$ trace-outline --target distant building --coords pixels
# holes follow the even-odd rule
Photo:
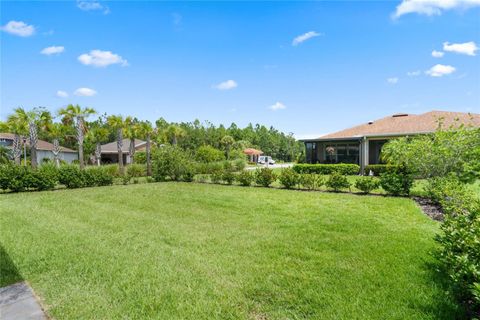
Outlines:
[[[398,137],[431,133],[436,131],[440,120],[444,128],[451,126],[457,126],[461,124],[468,125],[475,127],[480,127],[480,114],[438,111],[432,111],[419,115],[402,113],[396,114],[377,120],[366,123],[330,134],[325,135],[316,139],[309,139],[301,140],[305,143],[306,151],[306,161],[309,163],[352,163],[359,164],[363,170],[366,165],[381,163],[381,150],[384,144],[390,139]]]
[[[37,145],[37,163],[41,164],[45,159],[50,159],[52,162],[54,159],[53,149],[53,144],[43,140],[38,140]],[[59,159],[64,161],[70,163],[74,160],[78,160],[78,155],[77,151],[64,147],[60,146]],[[14,134],[10,133],[0,133],[0,145],[11,149],[13,144],[14,138]],[[26,145],[29,149],[29,140],[27,136]],[[23,158],[23,149],[22,151],[22,160]]]
[[[102,145],[101,146],[101,163],[118,163],[118,157],[117,142],[116,141]],[[122,147],[123,163],[126,164],[132,163],[129,154],[130,143],[130,139],[122,139]],[[146,141],[141,140],[139,139],[135,139],[135,151],[144,151],[146,147]]]

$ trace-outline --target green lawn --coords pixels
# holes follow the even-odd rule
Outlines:
[[[57,319],[385,319],[454,319],[458,312],[450,301],[446,299],[433,268],[434,235],[438,230],[438,224],[422,214],[411,199],[296,191],[189,183],[154,183],[122,186],[0,195],[0,236],[1,286],[23,279],[27,280],[41,298],[50,315]]]

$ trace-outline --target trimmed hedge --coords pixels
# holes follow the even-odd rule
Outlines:
[[[371,170],[374,176],[379,176],[383,173],[388,172],[392,172],[396,171],[400,168],[399,167],[394,165],[388,164],[371,164],[373,165],[369,165],[365,166],[364,173],[365,175],[369,175],[369,173]]]
[[[337,172],[343,175],[355,175],[359,174],[360,170],[360,166],[356,164],[346,164],[340,163],[342,164],[297,164],[293,166],[293,170],[300,174],[315,174],[328,175]]]

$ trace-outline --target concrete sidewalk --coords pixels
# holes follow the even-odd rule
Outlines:
[[[24,282],[20,282],[6,287],[0,288],[0,320],[45,320],[47,319],[40,305],[35,297],[31,288]]]

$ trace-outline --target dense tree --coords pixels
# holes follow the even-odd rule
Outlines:
[[[138,124],[138,133],[140,137],[146,140],[146,157],[147,171],[147,175],[150,176],[152,175],[151,154],[151,140],[152,136],[155,132],[154,129],[149,121],[143,121],[139,123]]]
[[[124,174],[123,153],[123,132],[125,127],[125,123],[122,116],[118,115],[119,116],[112,115],[107,118],[107,122],[110,127],[114,130],[116,131],[117,146],[119,171],[122,176]]]

